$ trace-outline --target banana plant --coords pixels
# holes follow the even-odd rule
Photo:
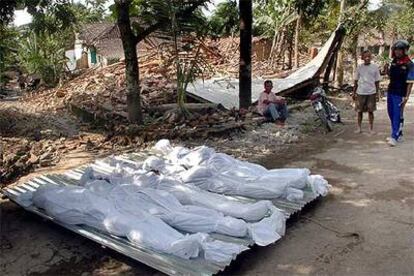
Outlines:
[[[203,37],[207,34],[208,29],[204,28],[207,24],[202,15],[200,10],[196,11],[190,16],[186,18],[181,18],[178,16],[190,4],[195,1],[185,0],[178,0],[164,1],[150,0],[146,3],[153,9],[155,9],[159,19],[167,20],[171,23],[167,27],[158,32],[158,37],[165,41],[164,46],[169,47],[172,51],[172,55],[165,57],[165,63],[170,63],[174,65],[177,97],[177,103],[182,115],[188,119],[191,115],[185,105],[186,101],[186,92],[188,85],[192,83],[199,78],[203,79],[206,72],[210,71],[211,68],[203,54]],[[153,10],[149,13],[154,14]]]
[[[65,56],[64,42],[60,39],[59,35],[51,35],[44,33],[38,33],[30,32],[22,42],[19,49],[19,59],[22,65],[29,74],[39,74],[45,83],[50,86],[55,86],[63,76],[66,67],[67,59]]]
[[[176,16],[180,8],[184,1],[179,0],[169,2],[169,7],[171,22],[171,31],[176,69],[177,95],[177,103],[182,113],[185,117],[189,117],[192,114],[185,108],[186,96],[186,92],[188,85],[196,80],[196,78],[202,76],[204,71],[208,66],[208,62],[202,57],[201,52],[202,46],[201,42],[191,35],[191,31],[196,31],[192,22],[179,21]],[[187,36],[183,45],[183,38],[180,38],[181,35]]]
[[[272,45],[270,53],[270,57],[272,64],[274,61],[276,53],[282,44],[284,39],[282,34],[286,27],[298,19],[298,15],[294,8],[294,0],[259,0],[255,5],[254,9],[255,23],[254,22],[255,28],[261,30],[262,34],[266,37],[272,38]]]

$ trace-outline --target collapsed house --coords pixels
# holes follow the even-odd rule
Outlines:
[[[74,45],[74,49],[65,52],[69,60],[68,66],[70,70],[90,68],[98,66],[107,66],[120,61],[124,58],[124,52],[120,33],[117,24],[104,22],[102,23],[96,23],[86,24],[76,36]],[[147,42],[144,42],[137,45],[137,50],[144,52],[149,48],[153,47],[153,45],[149,46]]]
[[[119,35],[116,24],[110,23],[92,23],[84,26],[79,33],[77,33],[73,49],[66,51],[66,55],[69,60],[68,67],[71,71],[78,69],[83,69],[98,66],[106,66],[119,61],[123,56],[122,42]]]
[[[310,92],[310,88],[321,81],[325,83],[329,82],[330,76],[335,63],[336,57],[342,43],[345,32],[343,27],[339,26],[320,50],[316,57],[308,63],[284,79],[272,79],[274,88],[276,94],[285,96],[304,97]],[[200,80],[188,86],[188,91],[189,95],[198,99],[201,101],[221,104],[228,109],[239,108],[239,83],[238,79],[228,78],[214,79]],[[252,80],[252,103],[257,101],[261,92],[262,92],[264,79],[256,79]]]

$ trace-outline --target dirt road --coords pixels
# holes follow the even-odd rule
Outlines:
[[[284,153],[269,157],[262,162],[270,168],[285,166],[290,167],[308,167],[314,172],[324,175],[333,186],[331,194],[290,223],[286,236],[277,244],[263,248],[255,248],[243,255],[223,274],[230,275],[414,275],[414,160],[414,108],[412,103],[406,113],[406,141],[395,148],[390,148],[384,143],[389,127],[383,104],[377,114],[377,135],[353,134],[354,126],[349,117],[343,132],[324,136],[316,136]],[[0,271],[5,275],[151,275],[159,272],[112,252],[25,212],[11,203],[3,201],[1,205],[1,248]]]

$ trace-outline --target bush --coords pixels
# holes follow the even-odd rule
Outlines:
[[[66,68],[67,59],[65,56],[65,50],[64,48],[65,40],[61,39],[58,34],[50,35],[43,33],[37,34],[30,32],[24,40],[23,38],[19,52],[19,59],[23,68],[30,74],[38,74],[47,85],[51,86],[55,86],[63,76]]]

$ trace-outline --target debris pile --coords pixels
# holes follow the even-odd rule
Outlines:
[[[253,38],[252,56],[252,71],[253,77],[268,78],[286,78],[292,71],[284,62],[283,57],[276,57],[273,59],[269,59],[271,43],[267,47],[263,47],[263,40],[259,38]],[[229,37],[216,40],[211,40],[207,43],[210,48],[220,55],[220,58],[212,61],[214,72],[215,75],[230,76],[238,79],[239,69],[239,51],[240,41],[238,37]],[[310,54],[302,51],[299,56],[299,64],[302,66],[309,62],[311,58]]]
[[[264,121],[252,111],[242,114],[237,111],[225,111],[219,106],[210,104],[188,103],[185,107],[191,112],[185,113],[175,104],[177,96],[175,92],[175,70],[171,52],[159,45],[140,53],[140,81],[142,106],[144,113],[144,125],[140,126],[127,123],[125,65],[122,61],[106,67],[88,69],[80,75],[56,88],[51,89],[41,88],[36,91],[27,92],[19,101],[0,101],[0,124],[1,146],[0,183],[10,182],[38,167],[51,166],[57,163],[62,155],[76,149],[97,152],[101,154],[124,151],[130,148],[144,147],[153,141],[163,138],[176,139],[207,139],[211,137],[224,136],[253,129]],[[211,71],[207,71],[206,78],[217,74],[236,75],[239,69],[238,39],[227,38],[219,41],[209,40],[200,44],[203,57],[210,66]],[[269,61],[265,60],[260,61],[256,54],[253,59],[254,74],[260,77],[282,71],[280,66],[271,66]]]
[[[126,106],[126,91],[125,68],[124,62],[119,62],[106,67],[89,69],[78,77],[66,83],[61,87],[37,92],[41,95],[32,95],[28,100],[41,110],[61,110],[69,107],[77,111],[83,111],[90,114],[92,118],[106,120],[123,120],[127,117]],[[140,58],[140,73],[141,99],[144,112],[150,107],[175,102],[177,97],[175,91],[175,66],[172,51],[168,45],[161,44],[142,52]],[[205,78],[219,75],[238,76],[239,59],[238,50],[239,45],[238,38],[225,38],[218,40],[208,40],[200,44],[203,59],[210,65],[203,74]],[[269,59],[258,58],[256,53],[253,58],[253,76],[268,77],[286,77],[291,71],[282,70],[283,65],[279,61],[274,64]],[[301,54],[301,64],[309,62],[309,54]],[[190,51],[186,55],[190,57],[195,55]]]
[[[102,134],[84,133],[68,138],[64,137],[58,138],[35,140],[17,137],[6,137],[0,138],[0,184],[5,185],[30,172],[37,168],[53,166],[57,165],[61,158],[69,153],[78,152],[89,152],[94,155],[107,155],[111,153],[124,151],[129,148],[143,145],[138,139],[128,138],[125,136],[115,136]]]
[[[19,176],[27,173],[38,167],[45,167],[54,165],[59,161],[61,154],[69,150],[65,145],[65,137],[57,140],[48,140],[40,142],[30,141],[26,139],[14,138],[2,138],[0,142],[0,183],[3,184]]]

